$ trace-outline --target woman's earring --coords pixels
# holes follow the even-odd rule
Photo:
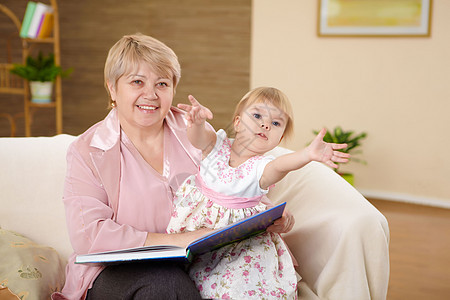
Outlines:
[[[111,107],[114,108],[116,107],[116,102],[114,101],[111,102]]]

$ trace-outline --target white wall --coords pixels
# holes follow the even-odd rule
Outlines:
[[[340,125],[345,129],[368,132],[368,137],[364,142],[362,156],[369,165],[350,163],[344,168],[356,174],[356,187],[367,195],[410,201],[436,203],[450,207],[450,0],[433,0],[431,38],[326,38],[317,36],[317,26],[318,8],[317,1],[307,0],[253,0],[251,68],[251,87],[266,85],[275,86],[287,93],[293,103],[295,114],[295,137],[286,145],[291,148],[302,148],[313,136],[311,131],[325,126],[331,128]]]

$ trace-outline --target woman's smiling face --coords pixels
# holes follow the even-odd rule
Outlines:
[[[120,122],[122,126],[136,128],[142,128],[157,127],[161,126],[172,104],[174,93],[174,89],[172,77],[166,78],[159,76],[152,70],[148,64],[141,63],[138,68],[129,74],[124,75],[119,78],[114,86],[108,84],[109,91],[117,109]]]

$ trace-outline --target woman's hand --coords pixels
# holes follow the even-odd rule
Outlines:
[[[193,241],[213,230],[208,228],[203,228],[198,230],[189,232],[169,234],[165,233],[148,233],[144,246],[165,245],[173,245],[185,248]]]
[[[347,144],[341,144],[329,143],[322,141],[326,133],[326,129],[324,127],[306,149],[307,152],[311,161],[316,161],[324,163],[333,169],[338,167],[336,163],[344,163],[348,162],[350,155],[337,150],[343,149],[347,147]]]
[[[275,220],[274,224],[273,224],[267,228],[268,233],[269,232],[278,233],[286,233],[290,231],[293,227],[295,223],[295,219],[291,213],[285,209],[281,218]]]
[[[183,247],[187,247],[190,243],[199,238],[207,234],[213,230],[209,228],[202,228],[197,230],[188,232],[173,234],[171,234],[176,242],[181,244],[175,244]]]
[[[185,110],[187,112],[185,117],[187,121],[187,126],[191,128],[192,124],[201,125],[207,120],[205,119],[212,119],[213,115],[211,111],[207,108],[203,106],[191,95],[189,95],[188,98],[191,103],[191,105],[179,103],[178,106],[177,104],[178,108]]]

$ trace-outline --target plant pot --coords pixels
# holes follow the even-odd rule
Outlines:
[[[30,84],[31,97],[31,101],[35,103],[47,103],[51,102],[52,94],[53,82],[49,81],[50,82],[31,81]]]
[[[343,178],[349,183],[353,186],[354,186],[354,175],[351,173],[339,173],[339,176],[340,174],[342,178]]]

